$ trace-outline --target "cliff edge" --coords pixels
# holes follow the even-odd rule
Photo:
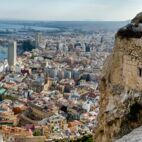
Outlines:
[[[101,82],[99,87],[101,92],[100,107],[100,112],[98,118],[98,126],[95,131],[94,142],[111,142],[115,141],[120,138],[129,133],[134,129],[142,125],[142,22],[142,13],[139,13],[131,22],[131,23],[124,27],[119,30],[116,35],[115,44],[113,52],[107,60],[105,64]],[[129,142],[128,140],[124,142]]]
[[[134,129],[134,130],[127,135],[126,135],[119,139],[114,142],[142,142],[142,127],[141,127]]]

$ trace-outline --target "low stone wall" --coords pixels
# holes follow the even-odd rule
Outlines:
[[[15,138],[15,142],[45,142],[46,137],[42,136],[36,136],[34,137],[19,137]]]
[[[37,125],[38,123],[38,121],[35,121],[30,119],[23,114],[20,116],[23,120],[24,120],[32,124],[33,124]]]

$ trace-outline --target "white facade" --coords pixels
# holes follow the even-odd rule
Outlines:
[[[91,103],[88,101],[87,101],[83,104],[82,108],[86,110],[88,113],[90,111],[91,107]]]
[[[9,62],[5,61],[1,63],[0,64],[0,73],[4,71],[6,71],[6,70],[8,67],[8,63]]]
[[[3,142],[3,138],[1,133],[0,136],[0,142]]]

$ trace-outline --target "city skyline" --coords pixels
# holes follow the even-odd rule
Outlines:
[[[119,21],[132,19],[136,14],[137,13],[141,11],[142,1],[140,0],[124,0],[126,1],[118,0],[111,0],[107,1],[103,0],[51,0],[21,0],[13,0],[15,1],[7,0],[0,0],[1,4],[0,5],[0,19],[5,20],[35,20],[56,21]]]

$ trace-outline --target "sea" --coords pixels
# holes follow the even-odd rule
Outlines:
[[[5,47],[0,46],[0,61],[5,60],[3,59],[7,59],[8,53],[8,49]]]

